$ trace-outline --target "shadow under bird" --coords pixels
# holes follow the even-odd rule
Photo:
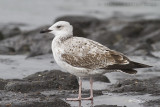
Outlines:
[[[67,98],[66,100],[76,101],[85,100],[93,100],[93,82],[92,77],[96,75],[103,74],[109,72],[115,71],[119,71],[131,74],[133,74],[137,73],[137,71],[133,69],[138,68],[142,68],[151,67],[151,66],[132,61],[123,54],[119,52],[112,50],[105,46],[99,43],[92,40],[81,37],[74,37],[73,34],[73,29],[72,24],[71,26],[69,22],[63,21],[58,21],[46,30],[42,30],[41,33],[50,33],[55,35],[55,36],[52,42],[52,50],[54,58],[57,64],[62,68],[72,74],[79,77],[79,91],[78,98]],[[81,93],[82,85],[81,77],[90,77],[90,87],[91,85],[90,92],[90,97],[84,98],[81,97]]]

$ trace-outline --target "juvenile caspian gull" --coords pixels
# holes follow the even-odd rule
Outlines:
[[[52,42],[52,50],[54,58],[57,64],[62,68],[70,73],[79,77],[79,93],[78,98],[68,98],[65,100],[70,100],[77,101],[85,99],[83,100],[92,100],[93,98],[93,85],[92,76],[99,74],[103,74],[109,72],[117,70],[120,71],[131,74],[135,74],[137,71],[133,69],[136,68],[142,68],[151,67],[151,66],[131,61],[131,60],[121,53],[110,49],[95,41],[80,37],[73,37],[73,29],[72,24],[71,26],[69,22],[63,21],[61,21],[57,22],[46,30],[42,30],[41,33],[47,33],[47,32],[55,35],[55,37]],[[90,97],[86,98],[82,98],[81,96],[81,92],[82,84],[81,77],[90,77],[90,87],[91,85],[90,92]]]

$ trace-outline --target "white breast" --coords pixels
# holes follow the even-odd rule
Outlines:
[[[64,51],[64,49],[65,47],[60,46],[54,39],[52,42],[52,48],[53,56],[56,62],[61,68],[74,75],[81,77],[85,77],[90,75],[89,72],[90,74],[90,70],[89,69],[81,68],[74,67],[65,62],[61,59],[61,55]]]

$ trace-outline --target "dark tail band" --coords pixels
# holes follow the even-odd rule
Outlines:
[[[133,61],[129,62],[132,64],[133,68],[145,68],[152,67],[152,66],[144,64],[138,63]]]

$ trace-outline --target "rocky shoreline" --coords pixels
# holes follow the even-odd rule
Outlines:
[[[115,17],[105,20],[101,20],[93,17],[79,16],[63,16],[56,19],[55,21],[63,20],[68,21],[74,26],[74,35],[89,38],[99,42],[113,49],[121,52],[126,54],[130,56],[137,56],[132,59],[134,59],[142,62],[146,62],[154,66],[154,68],[139,70],[141,72],[132,77],[125,74],[109,74],[114,78],[107,78],[108,73],[104,76],[99,76],[95,78],[95,81],[99,81],[107,86],[107,88],[99,89],[94,90],[95,98],[93,106],[98,107],[123,107],[129,105],[134,106],[133,101],[122,104],[123,103],[114,103],[114,102],[106,104],[105,100],[112,98],[116,94],[115,98],[121,98],[121,96],[127,98],[130,96],[140,97],[143,102],[136,102],[137,105],[140,105],[145,107],[156,106],[160,105],[160,99],[157,97],[160,97],[160,65],[159,61],[160,55],[159,56],[160,48],[160,30],[159,28],[160,24],[160,20],[146,20],[128,21],[120,19]],[[70,97],[76,96],[77,92],[78,84],[76,77],[72,75],[53,68],[53,70],[37,71],[37,73],[34,73],[21,79],[0,79],[0,107],[42,107],[70,107],[78,105],[73,102],[66,102],[65,98],[69,96]],[[8,24],[4,25],[4,24],[0,26],[0,55],[16,55],[27,54],[26,60],[35,58],[35,57],[44,55],[51,54],[51,50],[50,46],[53,36],[49,34],[39,34],[40,30],[48,27],[50,25],[43,26],[33,30],[29,31],[22,31],[20,27],[23,25],[19,24]],[[4,64],[8,66],[12,66],[12,60],[6,58],[0,58],[0,66]],[[88,89],[83,89],[84,96],[89,94]],[[145,95],[150,95],[146,101],[143,100]],[[95,102],[102,98],[104,99],[102,103]],[[82,106],[86,106],[88,103],[82,101]],[[37,58],[38,60],[43,62],[43,58]],[[53,60],[49,63],[55,63]],[[94,83],[98,86],[100,83]],[[110,93],[111,95],[106,95],[106,93]],[[13,64],[17,62],[13,60]],[[113,81],[117,81],[114,84]],[[123,93],[124,95],[118,95]],[[1,71],[2,73],[6,71]],[[31,68],[27,68],[27,70]],[[128,96],[125,95],[127,93]]]
[[[79,88],[78,87],[78,83],[76,77],[68,73],[66,73],[59,71],[53,70],[51,71],[45,71],[36,73],[25,78],[20,80],[21,79],[13,79],[5,80],[1,79],[0,83],[1,85],[0,90],[1,88],[0,95],[1,101],[0,106],[22,107],[36,107],[34,106],[41,107],[56,107],[60,106],[65,107],[70,107],[70,105],[66,103],[62,100],[57,97],[63,93],[57,91],[67,90],[71,90]],[[42,94],[52,89],[53,92],[52,93],[47,95],[48,94]]]
[[[81,36],[89,38],[99,42],[113,49],[120,51],[129,55],[153,55],[152,52],[159,51],[159,43],[160,39],[159,35],[160,33],[159,28],[160,24],[160,20],[147,20],[129,21],[125,21],[121,19],[111,18],[112,19],[102,20],[93,17],[79,16],[64,16],[56,19],[55,21],[63,20],[68,21],[74,26],[74,35],[79,36]],[[50,44],[53,38],[53,35],[47,34],[40,34],[39,31],[45,28],[47,28],[50,26],[48,25],[29,31],[22,32],[18,26],[18,24],[12,25],[6,24],[8,25],[2,25],[0,28],[0,36],[1,40],[0,45],[0,54],[20,54],[29,53],[29,56],[33,56],[51,53],[51,51]]]

